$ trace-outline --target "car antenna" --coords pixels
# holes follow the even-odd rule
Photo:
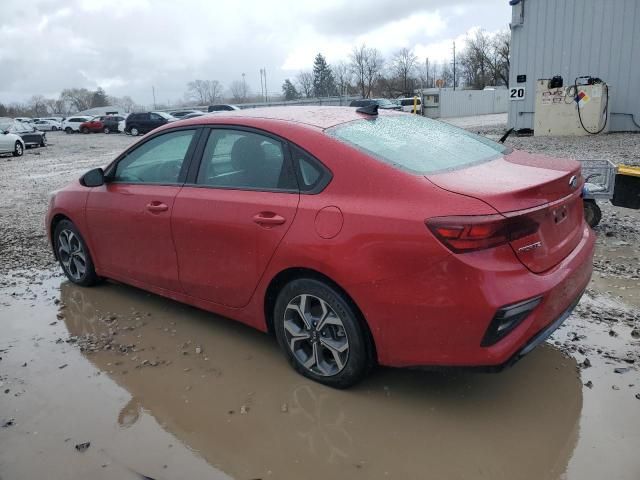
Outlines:
[[[360,107],[356,109],[356,112],[368,115],[378,115],[378,104],[374,103],[372,104]]]
[[[513,127],[509,129],[508,129],[499,140],[499,143],[504,143],[511,133],[512,133],[514,129]]]

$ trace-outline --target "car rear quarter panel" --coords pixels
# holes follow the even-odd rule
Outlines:
[[[426,290],[416,291],[432,283],[414,282],[416,277],[428,275],[438,265],[446,263],[451,253],[436,240],[425,225],[424,220],[433,216],[471,214],[483,215],[497,213],[490,206],[476,199],[444,191],[428,182],[425,178],[396,169],[328,136],[324,132],[295,128],[288,131],[277,132],[311,153],[331,170],[333,179],[323,192],[315,195],[301,195],[298,211],[294,223],[280,245],[265,274],[255,296],[262,301],[270,281],[281,271],[294,267],[311,269],[329,277],[346,291],[362,311],[385,363],[394,363],[391,351],[386,348],[392,339],[389,334],[395,329],[404,329],[405,322],[425,322],[424,318],[401,318],[397,315],[411,312],[400,305],[394,314],[392,305],[386,304],[383,312],[375,298],[383,284],[395,284],[403,294],[398,297],[398,302],[403,303],[403,295],[412,295],[411,303],[429,303],[434,292]],[[327,239],[316,227],[316,220],[319,210],[332,206],[334,212],[342,212],[342,226],[337,235]],[[438,331],[444,336],[446,332],[442,328]]]

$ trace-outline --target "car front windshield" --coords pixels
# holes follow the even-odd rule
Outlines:
[[[494,159],[509,152],[508,147],[437,120],[428,119],[414,115],[383,115],[370,119],[357,120],[329,128],[326,133],[382,161],[417,174],[427,174],[456,169]]]

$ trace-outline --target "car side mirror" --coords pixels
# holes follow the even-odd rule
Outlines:
[[[95,187],[102,186],[105,182],[104,172],[102,168],[97,168],[91,170],[87,172],[81,177],[80,182],[83,186],[90,187]]]

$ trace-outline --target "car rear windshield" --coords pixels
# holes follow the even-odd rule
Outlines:
[[[400,168],[419,174],[427,174],[460,168],[494,159],[508,152],[508,147],[442,122],[408,114],[399,114],[352,121],[331,128],[326,131],[330,135],[367,153],[376,158]]]

